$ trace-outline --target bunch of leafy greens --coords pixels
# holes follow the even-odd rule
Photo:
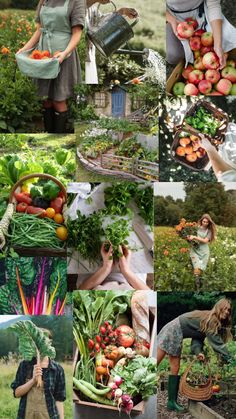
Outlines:
[[[120,259],[118,258],[122,256],[122,254],[119,249],[120,244],[121,245],[128,245],[128,241],[127,239],[130,233],[130,227],[129,222],[125,219],[121,218],[123,219],[119,219],[113,223],[108,225],[105,230],[105,238],[107,242],[105,245],[105,250],[108,251],[110,246],[110,244],[112,244],[113,254],[114,259]]]
[[[123,216],[127,214],[133,215],[132,214],[131,210],[127,207],[133,197],[138,187],[136,183],[123,182],[123,183],[119,182],[106,188],[104,192],[106,210],[104,212],[110,215],[119,215]]]
[[[197,130],[213,137],[215,136],[217,129],[220,125],[220,121],[217,119],[209,112],[203,107],[199,107],[193,116],[189,116],[185,118],[185,121],[191,126]]]
[[[139,209],[139,214],[150,227],[153,227],[154,219],[154,206],[153,193],[153,189],[152,185],[142,189],[137,189],[135,196],[135,201]]]
[[[112,376],[119,375],[123,380],[123,381],[120,387],[124,393],[128,394],[132,397],[139,395],[143,399],[147,399],[150,395],[156,394],[157,384],[157,363],[155,359],[150,357],[148,358],[138,355],[129,361],[127,365],[123,366],[117,364],[111,371]]]

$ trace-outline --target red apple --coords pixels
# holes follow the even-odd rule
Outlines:
[[[202,57],[197,58],[194,62],[194,68],[200,70],[205,70],[205,66],[203,64]]]
[[[201,56],[202,56],[209,52],[213,51],[212,47],[207,47],[203,46],[202,48],[201,46],[200,52]]]
[[[189,38],[193,35],[194,31],[193,25],[188,22],[185,21],[180,23],[177,26],[177,32],[180,38],[184,39],[188,39]]]
[[[184,70],[183,69],[182,76],[186,79],[188,79],[188,76],[190,72],[194,70],[194,69],[193,65],[189,64],[188,65]]]
[[[232,83],[236,83],[236,69],[234,67],[228,66],[224,68],[221,72],[222,78],[230,80]]]
[[[226,66],[230,66],[235,68],[236,66],[236,62],[233,60],[227,60],[226,64],[228,65]]]
[[[201,80],[198,85],[198,88],[201,93],[205,95],[209,94],[211,92],[212,88],[212,83],[209,81],[205,80]]]
[[[193,18],[191,17],[189,17],[184,20],[189,23],[193,26],[194,30],[196,30],[198,26],[198,22]]]
[[[201,46],[201,38],[196,36],[194,36],[190,38],[190,42],[189,40],[191,50],[194,51],[200,50]]]
[[[223,79],[219,80],[215,87],[216,87],[217,91],[223,94],[224,95],[229,95],[230,91],[231,91],[232,85],[231,81],[230,81],[226,79]]]
[[[194,84],[190,83],[186,84],[184,91],[184,94],[190,96],[197,96],[198,94],[198,89]]]
[[[203,46],[212,46],[214,42],[213,38],[213,34],[210,32],[205,32],[205,33],[201,35],[201,42]]]
[[[218,56],[213,52],[207,52],[203,57],[203,63],[206,69],[218,69],[220,65]]]
[[[219,71],[217,70],[212,70],[214,69],[210,70],[211,69],[207,70],[205,74],[205,78],[206,80],[211,82],[212,84],[216,83],[220,80],[221,76]]]
[[[221,96],[223,95],[219,92],[217,91],[213,91],[209,93],[208,96]]]
[[[206,32],[206,31],[202,29],[198,29],[194,32],[194,36],[200,36],[204,33]]]
[[[189,73],[188,80],[189,82],[197,85],[200,81],[204,79],[204,75],[202,71],[198,70],[193,70],[193,71]]]

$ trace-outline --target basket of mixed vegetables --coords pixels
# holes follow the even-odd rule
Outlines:
[[[128,292],[102,291],[76,291],[74,295],[74,335],[77,346],[74,359],[74,375],[73,379],[74,391],[74,402],[79,404],[121,411],[130,415],[131,411],[138,413],[144,413],[145,401],[156,392],[157,384],[157,366],[156,359],[152,357],[155,335],[155,312],[149,308],[147,300],[147,292],[143,291]]]
[[[27,255],[27,249],[31,254],[44,255],[53,256],[65,255],[65,245],[68,235],[63,214],[66,205],[67,197],[66,189],[58,179],[50,175],[41,173],[35,173],[23,177],[14,185],[10,193],[8,207],[0,223],[0,249],[7,245],[23,255]]]

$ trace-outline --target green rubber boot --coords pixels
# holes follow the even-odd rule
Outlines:
[[[167,409],[173,411],[177,412],[182,413],[185,411],[185,408],[179,404],[177,403],[177,399],[179,387],[180,376],[176,375],[169,375],[168,384],[168,398]]]

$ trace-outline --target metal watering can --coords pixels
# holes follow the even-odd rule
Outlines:
[[[87,34],[90,40],[101,53],[106,57],[108,57],[118,50],[118,49],[130,39],[134,37],[133,26],[135,26],[139,19],[138,18],[130,25],[125,18],[116,12],[116,7],[114,3],[110,1],[114,7],[115,11],[111,14],[98,17],[98,25],[88,30]]]

